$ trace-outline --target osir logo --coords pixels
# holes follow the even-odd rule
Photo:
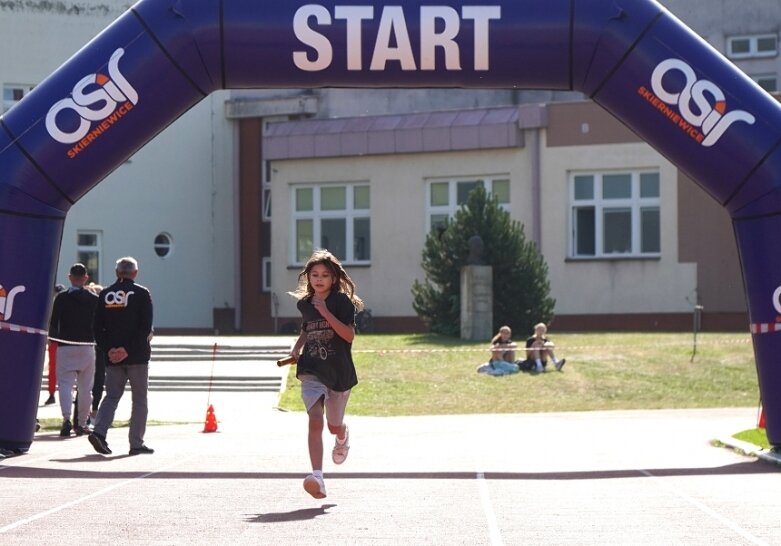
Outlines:
[[[128,303],[130,298],[134,293],[132,290],[127,292],[120,290],[119,291],[109,292],[106,293],[105,298],[106,308],[111,308],[126,307]]]
[[[6,321],[11,319],[15,297],[26,290],[26,286],[17,286],[7,291],[0,284],[0,321]]]
[[[138,93],[119,70],[119,61],[125,53],[124,48],[118,48],[112,55],[108,64],[108,76],[98,73],[86,75],[74,87],[70,97],[60,100],[51,107],[46,116],[45,123],[48,133],[57,141],[64,144],[72,144],[78,142],[91,134],[92,123],[104,120],[94,132],[98,132],[84,146],[99,136],[138,102]],[[65,110],[72,110],[80,117],[79,125],[72,132],[62,128],[58,122],[58,115]],[[74,157],[79,150],[69,156]]]
[[[638,93],[680,129],[704,147],[710,147],[717,143],[730,126],[737,122],[743,122],[751,125],[755,123],[755,116],[739,109],[728,112],[724,92],[714,83],[708,80],[698,78],[691,66],[679,59],[670,58],[658,63],[651,76],[651,91],[642,86],[638,89]],[[665,77],[672,73],[679,73],[684,79],[682,89],[679,84],[670,89],[670,80],[665,81]],[[667,105],[678,107],[677,112]]]

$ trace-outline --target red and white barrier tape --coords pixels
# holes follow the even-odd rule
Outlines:
[[[752,323],[750,326],[750,330],[752,334],[761,334],[777,332],[781,332],[781,323]]]
[[[97,344],[94,342],[80,342],[65,340],[54,338],[49,337],[48,340],[55,342],[61,345],[72,346],[94,346]]]
[[[5,322],[0,321],[0,331],[5,330],[16,332],[32,334],[43,335],[48,335],[48,331],[43,330],[35,328],[23,326],[11,323]]]
[[[5,330],[14,332],[39,335],[48,336],[48,331],[40,329],[0,321],[0,331]],[[50,337],[47,339],[64,345],[75,345],[94,346],[95,342],[77,342]]]

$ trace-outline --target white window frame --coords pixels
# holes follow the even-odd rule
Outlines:
[[[298,235],[296,229],[297,220],[313,220],[313,251],[317,248],[321,248],[320,242],[322,239],[321,220],[328,219],[345,219],[345,256],[336,256],[343,264],[358,265],[369,265],[371,260],[359,260],[354,258],[354,219],[368,219],[371,235],[371,188],[368,180],[358,182],[348,182],[309,184],[291,184],[290,199],[291,220],[290,229],[291,237],[289,249],[289,258],[291,265],[301,265],[305,263],[297,257],[297,249]],[[337,210],[321,210],[321,190],[325,188],[345,188],[346,209]],[[313,207],[311,211],[296,211],[296,190],[308,188],[313,189]],[[367,187],[370,193],[368,209],[354,209],[354,190],[358,187]]]
[[[272,201],[271,201],[273,182],[273,172],[275,172],[272,166],[272,161],[263,158],[261,161],[261,221],[270,223],[272,215]],[[291,116],[268,116],[263,118],[262,129],[264,137],[270,124],[283,121],[288,121]]]
[[[769,93],[773,93],[779,91],[777,74],[772,73],[767,73],[763,74],[758,74],[749,76],[754,81]],[[767,84],[763,85],[763,82],[772,82],[772,86],[769,86]],[[767,88],[772,87],[772,89]]]
[[[13,84],[7,83],[3,85],[3,110],[1,113],[7,112],[13,106],[22,99],[14,100],[5,98],[6,91],[10,91],[17,90],[22,92],[22,98],[32,91],[35,86],[32,84]]]
[[[509,212],[512,198],[512,186],[510,174],[501,174],[499,175],[486,175],[466,176],[447,178],[432,178],[426,180],[425,189],[426,217],[425,227],[426,233],[430,233],[432,228],[431,218],[435,215],[439,216],[447,215],[451,220],[462,205],[457,202],[458,196],[458,184],[465,182],[475,182],[482,181],[486,190],[491,195],[493,188],[494,181],[507,181],[509,186],[509,200],[505,203],[499,203],[500,207]],[[448,183],[448,204],[435,206],[431,204],[431,190],[433,184]]]
[[[262,222],[271,222],[271,195],[272,191],[271,168],[271,161],[263,159],[262,164]]]
[[[774,57],[778,55],[778,38],[777,34],[770,33],[766,34],[740,35],[727,37],[727,56],[731,59],[738,59],[759,58]],[[759,51],[758,42],[765,39],[774,39],[776,44],[775,50],[770,51]],[[733,44],[739,41],[749,41],[749,52],[733,52]]]
[[[82,252],[89,253],[94,252],[97,256],[97,276],[95,271],[89,271],[91,278],[96,282],[101,283],[105,282],[102,272],[102,231],[98,230],[78,230],[76,236],[76,258],[77,262],[81,259],[80,255]],[[96,245],[83,245],[79,244],[79,239],[81,235],[95,235]],[[89,264],[85,264],[88,268],[89,268]]]
[[[261,288],[262,292],[271,292],[272,288],[271,281],[272,264],[271,257],[263,257],[261,263]]]
[[[657,258],[661,256],[661,222],[662,202],[661,197],[662,187],[661,172],[656,169],[621,169],[623,170],[587,171],[572,171],[568,174],[569,214],[569,259],[582,260],[605,259],[618,260],[630,258]],[[604,253],[604,213],[605,209],[629,209],[631,213],[631,251]],[[577,243],[578,239],[576,215],[576,209],[594,207],[594,254],[577,254]],[[659,252],[641,252],[642,237],[641,228],[641,212],[648,208],[657,208],[660,216],[659,240],[660,248]],[[622,199],[614,198],[604,200],[602,179],[606,175],[628,175],[631,179],[631,197]],[[640,197],[640,177],[644,174],[657,174],[659,178],[659,195],[655,197]],[[575,199],[575,178],[581,176],[592,176],[594,180],[594,194],[592,199]]]

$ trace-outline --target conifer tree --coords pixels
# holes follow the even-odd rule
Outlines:
[[[456,213],[452,220],[447,220],[442,228],[433,231],[427,236],[422,254],[422,266],[426,279],[422,282],[415,280],[412,289],[414,310],[432,332],[454,336],[460,335],[460,269],[466,265],[469,252],[469,238],[478,234],[484,242],[483,263],[493,266],[493,332],[506,323],[519,335],[531,334],[534,324],[541,322],[547,323],[552,319],[555,302],[550,296],[547,265],[532,241],[526,240],[522,224],[510,218],[509,213],[500,207],[495,198],[489,196],[483,187],[478,187],[470,193],[466,202]]]

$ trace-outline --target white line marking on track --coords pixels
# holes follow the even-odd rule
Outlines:
[[[719,514],[701,502],[683,493],[679,490],[663,484],[661,478],[646,470],[638,469],[640,473],[648,477],[655,478],[656,482],[661,486],[692,505],[721,523],[748,541],[759,546],[769,546],[769,544],[763,540],[756,537],[739,526],[738,524]]]
[[[503,546],[503,541],[492,505],[484,472],[478,470],[476,477],[482,505],[486,519],[489,532],[490,544],[493,546]]]
[[[182,464],[194,458],[196,456],[191,456],[153,471],[141,475],[109,486],[90,494],[61,505],[10,524],[0,528],[0,534],[2,534],[27,524],[69,508],[113,490],[134,482],[139,479],[143,479]]]
[[[32,458],[28,458],[28,454],[17,456],[13,456],[4,460],[0,460],[0,472],[14,468],[23,468],[40,461],[47,461],[53,458],[65,455],[71,452],[68,450],[62,450],[51,453],[49,453]],[[14,464],[8,464],[10,463],[16,463]]]

